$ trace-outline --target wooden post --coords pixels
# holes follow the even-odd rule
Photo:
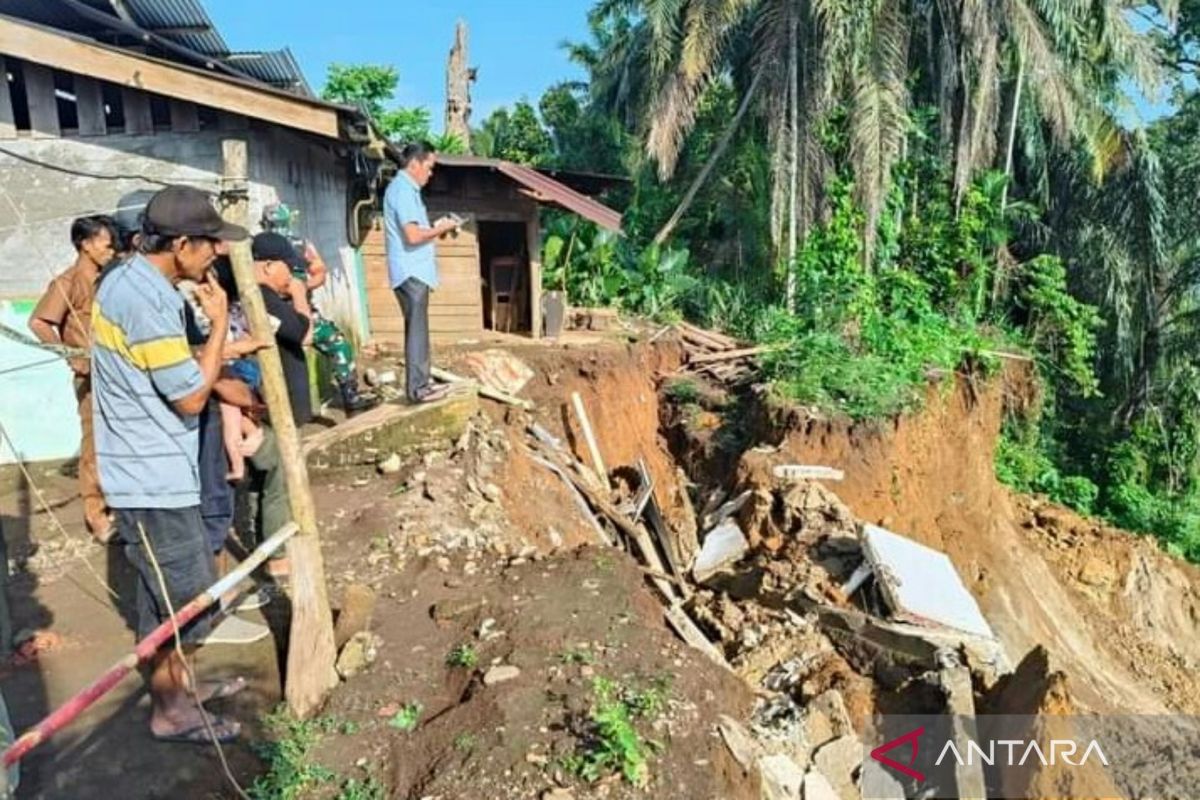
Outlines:
[[[259,352],[264,396],[276,436],[294,521],[301,532],[288,543],[288,555],[291,562],[291,595],[292,613],[285,681],[285,698],[293,714],[304,718],[317,711],[327,692],[337,685],[338,678],[334,668],[336,657],[332,622],[316,520],[316,514],[300,440],[294,421],[278,348],[271,347]],[[248,161],[246,141],[228,138],[222,142],[225,188],[222,194],[224,219],[235,224],[249,226]],[[229,253],[242,303],[255,338],[274,343],[274,335],[255,276],[249,242],[230,243]]]
[[[527,222],[526,231],[529,268],[529,295],[531,332],[532,339],[539,339],[543,337],[541,238],[540,224],[538,207],[535,205],[532,218]]]
[[[571,397],[575,413],[585,440],[596,473],[600,480],[602,486],[611,492],[611,485],[607,471],[601,456],[597,441],[581,397],[578,392],[573,392]]]

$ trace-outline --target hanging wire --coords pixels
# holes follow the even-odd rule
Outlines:
[[[14,455],[19,468],[42,509],[60,533],[63,540],[70,542],[79,540],[69,533],[47,501],[30,472],[2,421],[0,421],[0,435]],[[119,601],[119,595],[104,578],[103,579],[83,554],[77,553],[73,556],[81,562],[105,591],[115,600]],[[106,601],[96,597],[92,592],[74,578],[69,572],[65,575],[83,591],[105,607],[112,607]]]
[[[198,683],[194,671],[183,650],[181,636],[176,614],[168,592],[165,580],[155,553],[141,522],[139,520],[138,527],[143,545],[149,557],[172,623],[175,651],[187,674],[187,688],[194,701],[208,735],[215,748],[226,778],[234,790],[242,800],[251,800],[247,794],[233,775],[225,755],[223,747],[215,731],[210,718],[199,697]]]

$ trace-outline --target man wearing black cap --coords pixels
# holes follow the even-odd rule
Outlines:
[[[248,231],[223,221],[206,194],[193,188],[173,186],[156,193],[146,208],[138,254],[111,268],[98,285],[92,317],[95,437],[100,481],[127,556],[138,572],[138,635],[141,639],[216,581],[215,568],[200,510],[197,417],[204,410],[220,373],[228,323],[227,297],[210,272],[222,240],[245,240]],[[204,742],[208,737],[204,720],[188,692],[187,664],[168,646],[151,659],[152,734],[163,741]],[[187,343],[183,301],[174,286],[184,278],[198,282],[197,299],[213,324],[213,333],[195,358]],[[182,629],[182,639],[190,651],[203,639],[212,621],[207,616]],[[245,685],[241,680],[196,689],[200,700],[227,695]],[[235,739],[241,729],[235,722],[213,717],[213,732],[221,740]]]
[[[296,425],[301,426],[311,421],[313,415],[304,346],[311,343],[313,332],[312,320],[313,312],[309,303],[307,286],[293,275],[294,270],[303,268],[303,262],[290,241],[280,233],[268,232],[256,235],[251,242],[257,281],[260,285],[266,310],[272,321]]]

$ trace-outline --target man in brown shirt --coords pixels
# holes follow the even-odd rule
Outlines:
[[[114,242],[115,226],[109,218],[100,216],[78,218],[71,226],[71,239],[77,253],[75,264],[53,279],[32,313],[29,328],[39,340],[48,344],[59,344],[91,350],[91,312],[98,276],[115,256]],[[100,486],[93,437],[90,362],[86,357],[68,361],[75,375],[74,380],[82,431],[79,465],[80,488],[87,526],[98,541],[107,542],[112,533],[112,525]]]

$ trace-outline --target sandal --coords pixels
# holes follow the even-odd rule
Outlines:
[[[237,740],[241,731],[240,723],[228,720],[222,717],[210,716],[210,720],[212,733],[209,732],[209,727],[202,723],[194,727],[170,734],[159,734],[152,732],[153,738],[160,742],[208,745],[213,742],[214,737],[219,744],[229,744]]]
[[[200,702],[204,703],[226,699],[235,696],[246,688],[248,684],[245,678],[239,676],[231,679],[218,681],[201,681],[199,689]],[[206,697],[204,693],[206,689],[209,690]]]

